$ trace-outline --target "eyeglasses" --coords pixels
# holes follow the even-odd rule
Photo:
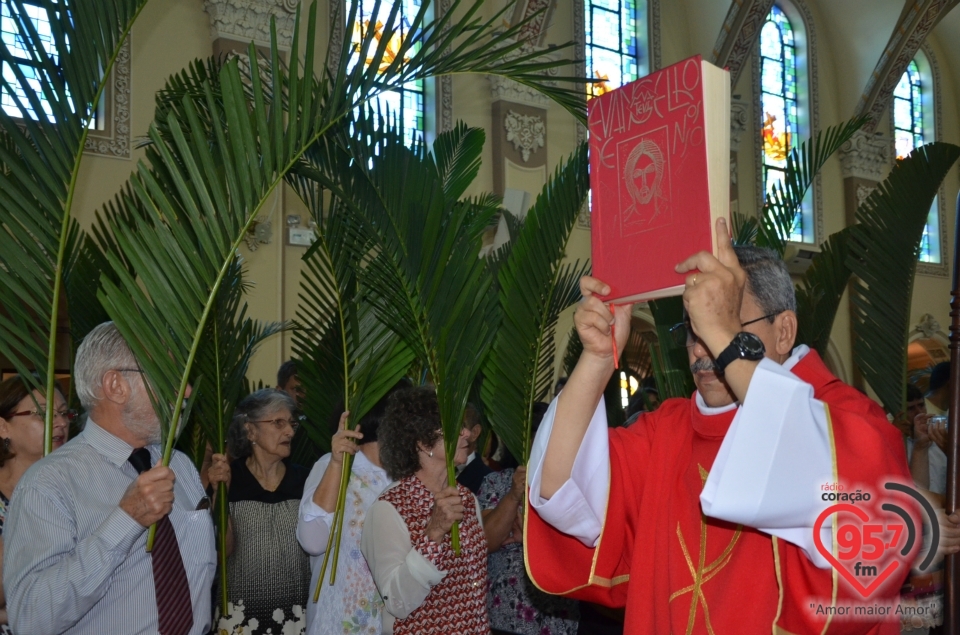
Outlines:
[[[679,347],[693,347],[696,343],[697,339],[687,318],[682,322],[676,324],[669,329],[670,336],[674,344]],[[774,318],[784,311],[779,310],[772,313],[741,323],[742,328],[760,321]]]
[[[300,427],[303,417],[299,417],[296,419],[290,419],[280,418],[267,420],[251,421],[251,423],[270,423],[278,431],[283,430],[283,428],[289,425],[295,434]]]
[[[54,418],[61,418],[70,423],[74,422],[78,415],[78,411],[71,409],[62,409],[54,412]],[[46,418],[46,410],[42,409],[32,411],[23,411],[11,413],[8,418],[19,416],[36,416],[43,420]]]
[[[118,372],[127,372],[144,373],[144,371],[143,370],[138,368],[136,369],[118,368],[120,369],[112,369]]]

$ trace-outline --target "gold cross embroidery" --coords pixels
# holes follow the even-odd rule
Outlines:
[[[733,549],[741,534],[742,525],[738,525],[734,534],[724,551],[710,564],[705,564],[707,541],[707,531],[706,518],[701,511],[700,534],[700,546],[698,564],[695,568],[678,522],[676,531],[684,557],[693,580],[692,584],[671,594],[670,601],[689,592],[693,595],[691,602],[686,635],[690,635],[694,628],[698,606],[702,604],[707,631],[709,635],[715,635],[710,620],[708,604],[702,590],[703,585],[723,569],[731,558]],[[702,485],[707,481],[708,472],[698,464]]]

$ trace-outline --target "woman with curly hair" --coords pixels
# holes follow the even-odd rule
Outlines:
[[[444,445],[436,393],[429,386],[396,392],[391,398],[378,433],[383,467],[394,482],[369,509],[361,540],[361,551],[366,559],[384,604],[382,632],[404,635],[488,634],[490,630],[486,606],[486,579],[487,547],[476,499],[463,485],[448,486]],[[454,464],[463,464],[466,460],[468,431],[464,429],[459,437]],[[451,544],[451,527],[459,520],[460,555],[455,557]]]

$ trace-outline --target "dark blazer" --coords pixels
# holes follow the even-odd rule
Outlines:
[[[476,495],[478,495],[482,483],[485,477],[493,471],[481,459],[478,454],[474,460],[467,464],[457,477],[457,482],[468,488]]]

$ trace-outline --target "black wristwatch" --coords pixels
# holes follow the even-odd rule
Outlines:
[[[764,357],[765,349],[763,342],[757,335],[747,332],[740,332],[735,336],[731,342],[715,359],[716,372],[722,374],[727,366],[732,362],[738,359],[744,359],[754,361],[759,361]]]

